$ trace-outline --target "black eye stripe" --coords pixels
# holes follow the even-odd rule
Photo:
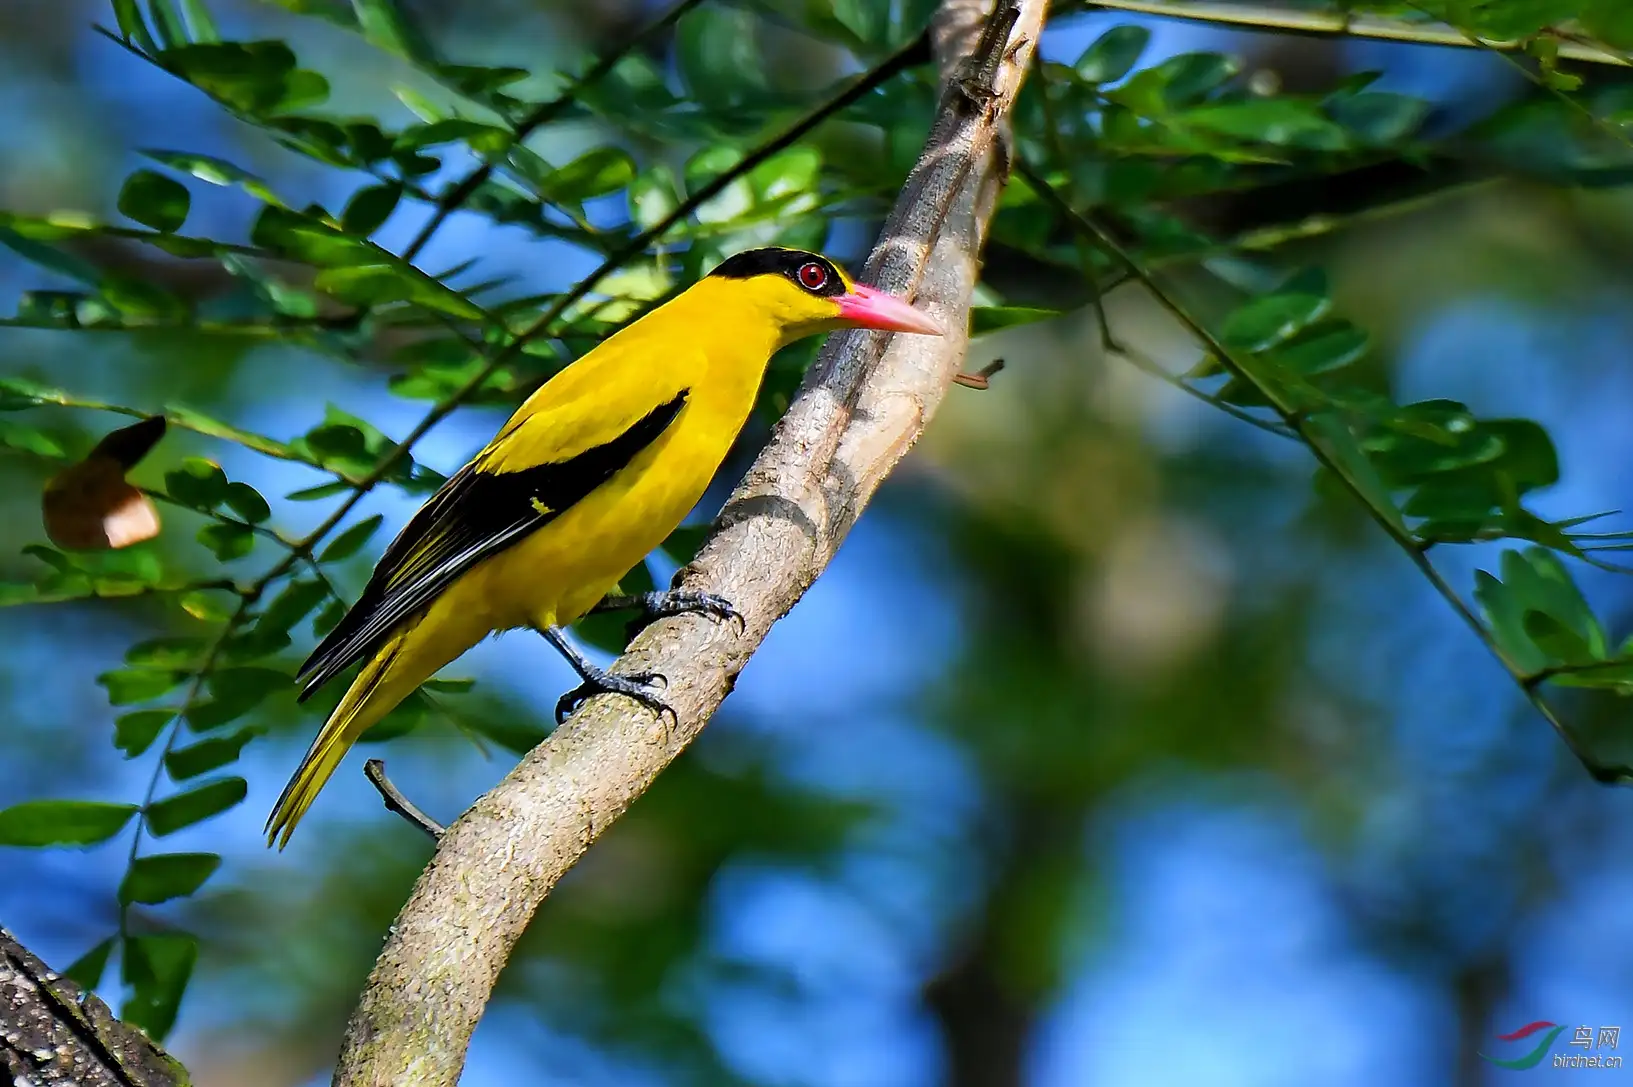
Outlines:
[[[835,297],[845,293],[844,281],[837,268],[831,261],[819,254],[783,248],[762,248],[739,253],[725,260],[711,272],[710,276],[744,279],[767,274],[781,275],[807,292],[822,297]],[[823,279],[813,285],[803,277],[804,270],[813,264],[822,271]]]

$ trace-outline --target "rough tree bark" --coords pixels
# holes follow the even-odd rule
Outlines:
[[[77,984],[52,971],[4,929],[0,927],[0,1083],[44,1087],[185,1087],[189,1080],[185,1069],[139,1030],[120,1022],[100,999],[81,990]]]
[[[661,721],[617,698],[593,698],[445,832],[385,943],[348,1026],[334,1080],[337,1087],[452,1087],[460,1074],[469,1040],[513,946],[556,881],[701,730],[776,620],[787,613],[825,567],[883,479],[915,442],[962,364],[967,348],[967,317],[986,229],[1007,173],[1006,120],[1044,22],[1047,0],[998,0],[994,16],[992,0],[945,0],[932,26],[932,46],[944,89],[934,127],[867,263],[865,279],[883,289],[911,296],[949,331],[945,339],[852,332],[831,336],[777,431],[726,505],[715,533],[683,574],[683,587],[725,595],[744,617],[743,628],[692,615],[663,620],[642,631],[613,670],[663,673],[675,719]]]

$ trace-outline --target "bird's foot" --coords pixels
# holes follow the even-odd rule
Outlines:
[[[739,630],[747,629],[743,617],[728,600],[717,594],[686,590],[670,590],[628,595],[605,597],[592,611],[604,611],[639,608],[648,620],[691,613],[702,614],[720,620],[731,620],[737,623]]]
[[[557,724],[561,723],[585,701],[598,694],[611,693],[622,694],[646,706],[662,717],[675,717],[675,712],[658,694],[668,686],[667,678],[657,673],[637,673],[625,675],[616,675],[594,667],[580,671],[584,682],[560,698],[556,706]]]

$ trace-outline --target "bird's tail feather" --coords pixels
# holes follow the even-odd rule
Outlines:
[[[425,678],[402,675],[400,669],[394,668],[403,639],[401,635],[385,645],[363,668],[315,738],[277,802],[267,824],[268,846],[275,842],[280,850],[287,844],[294,829],[353,744],[370,727],[386,715]]]

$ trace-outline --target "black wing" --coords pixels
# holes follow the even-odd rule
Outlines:
[[[616,474],[663,433],[685,404],[689,390],[682,390],[676,397],[654,409],[614,439],[563,461],[509,473],[477,473],[470,464],[460,470],[420,509],[387,548],[359,599],[304,663],[297,678],[309,677],[299,698],[304,699],[355,662],[371,657],[401,622],[430,605],[447,586],[478,563],[510,547],[558,517]]]

